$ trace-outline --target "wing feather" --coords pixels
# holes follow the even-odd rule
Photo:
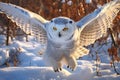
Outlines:
[[[80,30],[81,34],[80,32],[80,45],[85,46],[89,45],[95,42],[95,40],[100,38],[101,37],[107,32],[107,28],[112,27],[112,22],[117,15],[118,11],[119,13],[120,7],[120,0],[116,0],[112,1],[108,3],[101,7],[100,7],[92,13],[90,14],[89,14],[81,20],[77,22],[77,25]]]
[[[6,3],[0,2],[0,12],[6,14],[8,18],[9,18],[14,22],[27,34],[31,34],[35,36],[36,38],[36,40],[41,41],[39,42],[43,44],[46,43],[47,37],[45,27],[45,25],[48,21],[44,19],[44,18],[39,15],[28,10],[23,8],[9,3],[10,4]]]

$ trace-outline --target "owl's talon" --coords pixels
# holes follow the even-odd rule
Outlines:
[[[57,69],[53,71],[58,72],[60,71]]]
[[[60,69],[53,70],[56,72],[62,71],[62,68],[58,68]]]
[[[53,71],[56,72],[56,70]]]
[[[62,68],[60,68],[60,71],[62,71]]]
[[[69,68],[73,71],[75,70],[71,67],[69,66],[68,66],[66,67]]]
[[[66,67],[69,68],[69,66]]]

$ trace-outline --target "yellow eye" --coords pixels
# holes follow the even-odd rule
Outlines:
[[[68,27],[66,27],[62,29],[64,30],[62,31],[67,31],[68,29]]]
[[[56,31],[58,29],[56,27],[52,27],[54,28],[52,29]]]

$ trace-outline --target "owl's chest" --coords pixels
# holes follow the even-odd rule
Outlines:
[[[64,43],[58,43],[50,41],[48,41],[46,53],[50,56],[54,57],[56,59],[61,60],[63,57],[68,56],[72,53],[76,53],[75,52],[77,48],[76,41],[72,41]]]
[[[48,41],[48,47],[47,45],[48,49],[49,50],[53,53],[59,53],[57,54],[62,53],[69,53],[73,51],[71,50],[75,50],[77,46],[78,46],[77,41],[71,40],[72,41],[68,41],[63,43],[57,43],[52,41]]]
[[[54,49],[64,50],[65,49],[71,49],[75,46],[74,41],[65,42],[61,43],[53,42],[54,41],[49,41],[48,43],[48,47],[49,46]]]

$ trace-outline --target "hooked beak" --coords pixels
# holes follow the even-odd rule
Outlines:
[[[61,37],[62,36],[60,32],[59,32],[58,36]]]

